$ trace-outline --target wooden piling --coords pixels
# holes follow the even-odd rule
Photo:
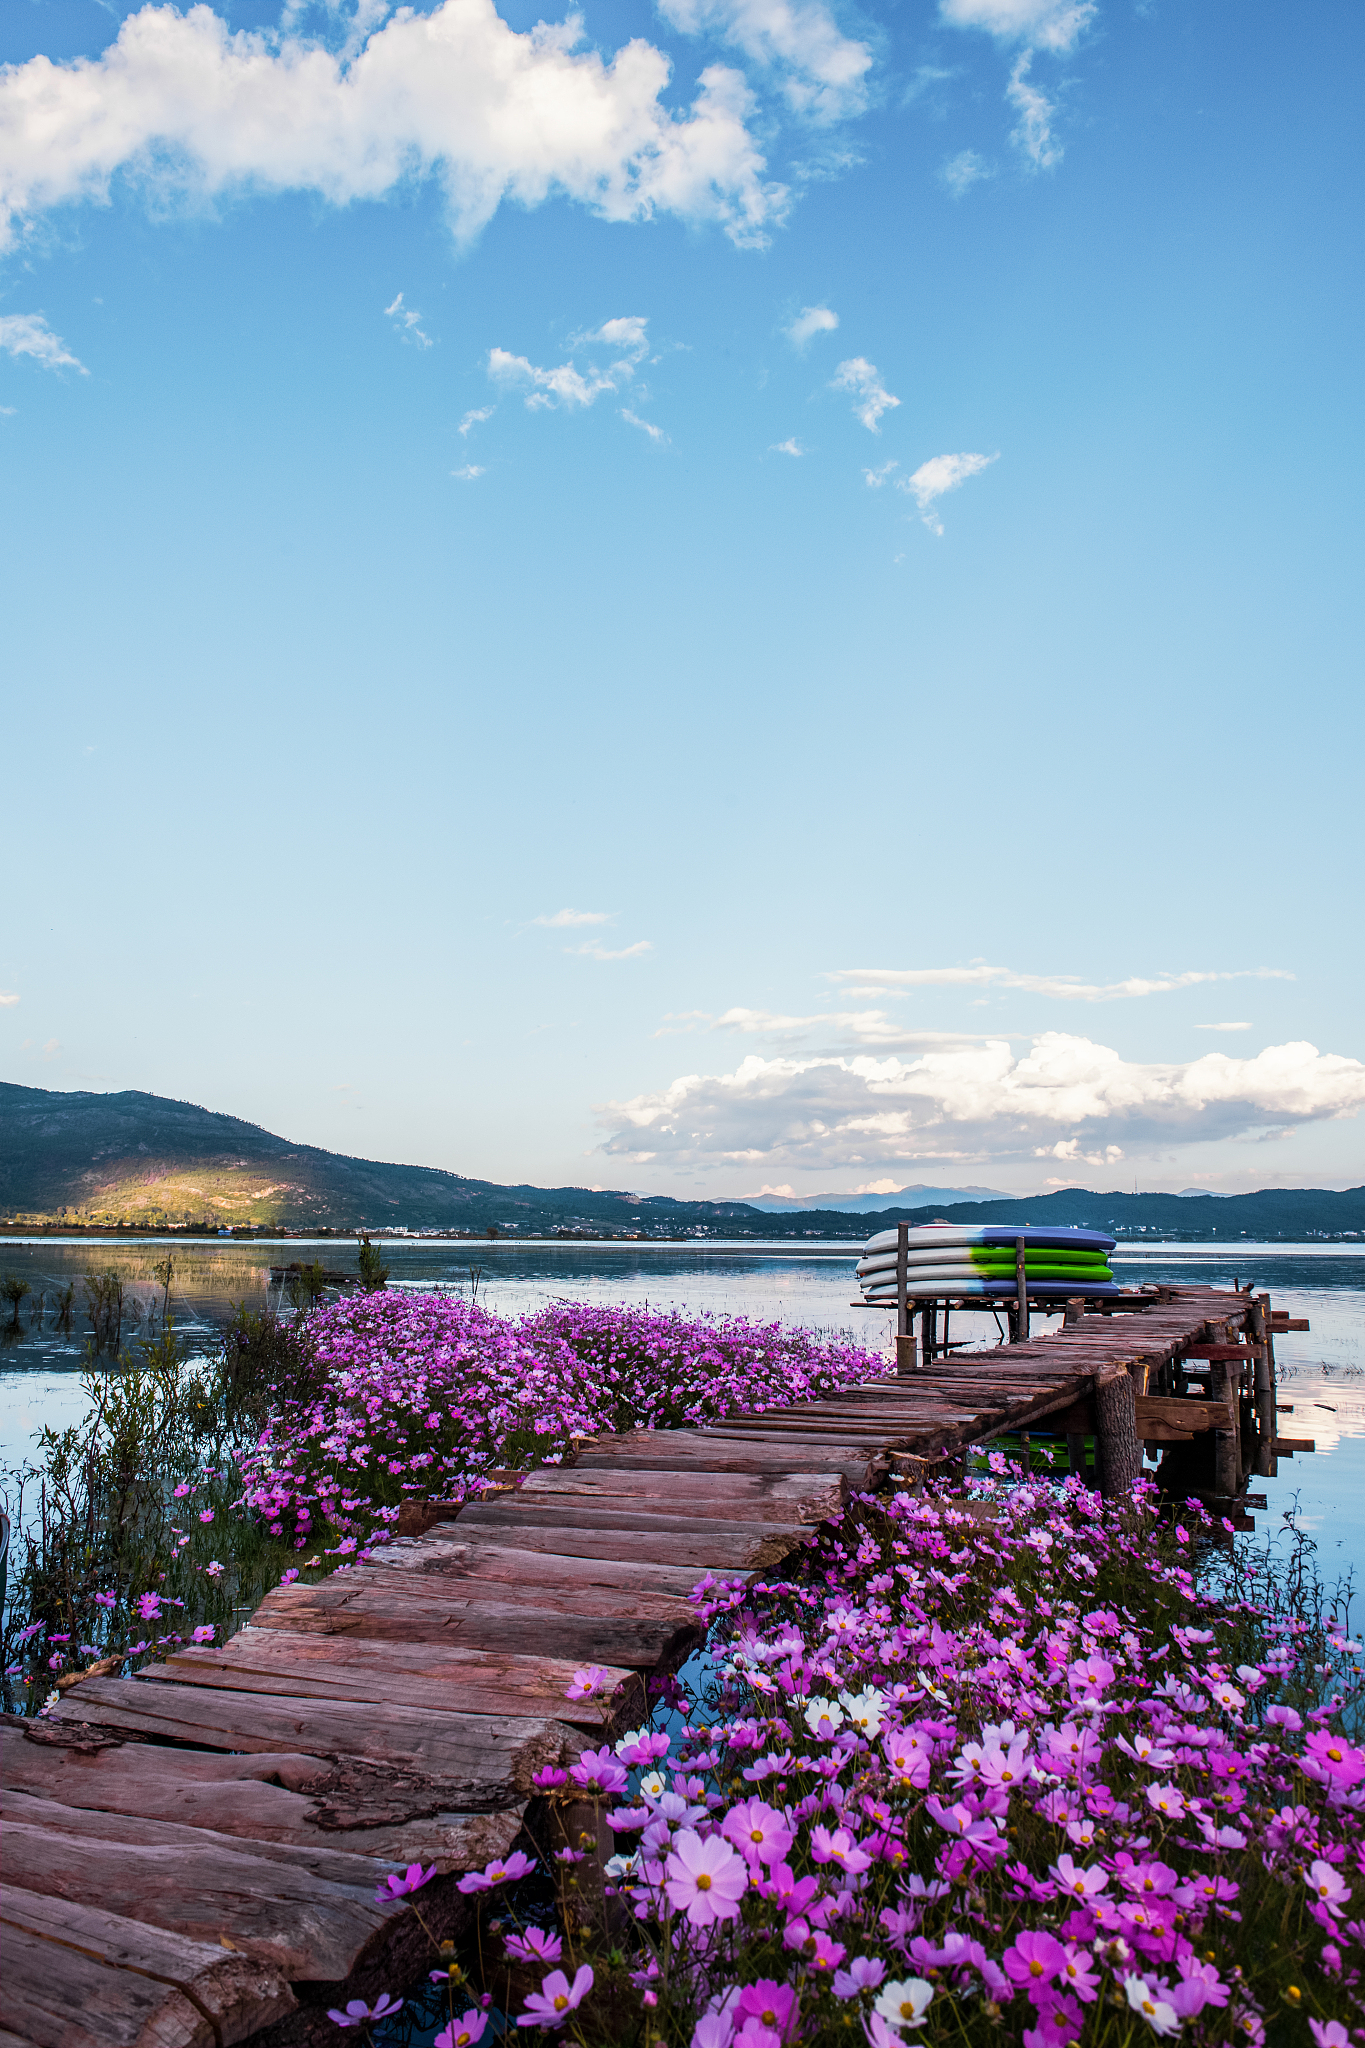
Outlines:
[[[1141,1447],[1137,1438],[1135,1387],[1126,1361],[1112,1361],[1101,1366],[1094,1379],[1094,1398],[1096,1418],[1096,1458],[1100,1493],[1108,1499],[1128,1494],[1141,1472]]]

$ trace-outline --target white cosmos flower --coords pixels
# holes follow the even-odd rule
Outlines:
[[[840,1693],[839,1702],[847,1712],[850,1723],[868,1738],[874,1738],[879,1732],[887,1703],[885,1695],[875,1687],[869,1685],[857,1694],[845,1690]]]
[[[813,1695],[805,1708],[805,1720],[812,1733],[818,1736],[822,1733],[822,1723],[827,1724],[826,1731],[831,1736],[842,1726],[845,1717],[843,1708],[835,1701],[820,1695]]]
[[[639,1793],[648,1800],[655,1801],[662,1799],[667,1790],[667,1782],[659,1771],[655,1770],[646,1774],[639,1782]]]
[[[924,2023],[924,2016],[933,1997],[933,1987],[924,1979],[915,1977],[886,1984],[875,2001],[874,2010],[887,2024],[899,2030],[920,2028]]]
[[[1142,2017],[1157,2035],[1166,2036],[1178,2032],[1181,2022],[1173,2006],[1158,1997],[1141,1976],[1132,1973],[1125,1979],[1124,1986],[1130,2008]]]

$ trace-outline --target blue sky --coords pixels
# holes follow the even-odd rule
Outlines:
[[[6,10],[0,56],[0,370],[7,790],[0,1041],[7,1078],[53,1088],[147,1088],[246,1116],[298,1139],[490,1177],[709,1195],[960,1183],[1221,1188],[1361,1182],[1365,1077],[1359,936],[1360,76],[1365,20],[1353,5],[927,0],[875,9],[829,0],[590,0],[572,26],[522,5],[144,7],[34,0]]]

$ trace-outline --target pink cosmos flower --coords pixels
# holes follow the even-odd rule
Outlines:
[[[1311,1896],[1322,1904],[1333,1919],[1341,1919],[1343,1903],[1350,1902],[1350,1888],[1331,1864],[1320,1858],[1314,1860],[1303,1877]]]
[[[216,1624],[204,1624],[196,1627],[192,1632],[191,1640],[198,1644],[212,1644],[215,1638],[216,1630]]]
[[[1348,2032],[1343,2023],[1333,2020],[1322,2022],[1309,2018],[1309,2028],[1317,2048],[1350,2048]]]
[[[726,2013],[704,2014],[696,2023],[691,2042],[691,2048],[728,2048],[734,2033],[733,2019]]]
[[[611,1675],[605,1668],[591,1664],[575,1671],[572,1684],[565,1690],[565,1697],[571,1700],[578,1700],[587,1698],[607,1684]]]
[[[1160,1784],[1146,1788],[1146,1799],[1153,1808],[1168,1819],[1179,1819],[1187,1808],[1184,1798],[1178,1788],[1170,1784]]]
[[[390,2017],[402,2009],[404,2001],[385,1993],[380,1995],[372,2007],[359,2000],[349,2001],[344,2011],[334,2008],[328,2008],[328,2017],[341,2027],[346,2028],[357,2027],[371,2022]]]
[[[628,1772],[614,1756],[609,1748],[604,1745],[601,1749],[584,1751],[576,1763],[570,1767],[570,1778],[584,1790],[596,1796],[616,1796],[626,1789],[628,1782]]]
[[[1084,1901],[1104,1890],[1109,1882],[1109,1874],[1097,1866],[1079,1867],[1068,1853],[1060,1856],[1050,1872],[1061,1889]]]
[[[796,1991],[792,1986],[769,1979],[760,1979],[740,1990],[736,2010],[743,2021],[754,2020],[783,2040],[791,2031],[798,2015],[798,2003]]]
[[[546,1766],[534,1773],[531,1782],[536,1789],[546,1792],[558,1790],[569,1782],[567,1771],[551,1766]]]
[[[831,1939],[820,1929],[803,1946],[807,1947],[808,1966],[815,1976],[832,1977],[847,1953],[845,1946]]]
[[[434,2037],[433,2048],[473,2048],[481,2039],[488,2024],[488,2015],[472,2007],[441,2030]]]
[[[819,1864],[834,1863],[851,1875],[857,1875],[870,1868],[873,1859],[860,1849],[847,1830],[840,1828],[832,1831],[820,1824],[811,1830],[810,1842],[812,1859]]]
[[[749,1883],[744,1861],[719,1834],[704,1839],[694,1830],[686,1827],[678,1832],[666,1862],[666,1891],[673,1909],[683,1911],[692,1926],[704,1927],[716,1921],[738,1918],[739,1902]]]
[[[202,1524],[209,1524],[213,1522],[215,1518],[215,1514],[214,1510],[210,1509],[209,1510],[201,1511],[198,1518]]]
[[[160,1619],[162,1608],[161,1597],[154,1593],[148,1592],[140,1596],[135,1606],[139,1617],[145,1621]]]
[[[563,1971],[553,1972],[543,1980],[541,1991],[528,1995],[524,2012],[517,2017],[518,2027],[541,2026],[557,2028],[563,2025],[573,2010],[578,2007],[593,1985],[594,1973],[591,1966],[586,1964],[578,1969],[571,1985]]]
[[[1089,1952],[1072,1943],[1066,1943],[1064,1950],[1064,1960],[1059,1972],[1059,1979],[1064,1989],[1086,2004],[1093,2003],[1099,1995],[1100,1981]]]
[[[517,1850],[506,1859],[496,1858],[487,1864],[482,1872],[472,1872],[461,1878],[457,1888],[464,1894],[482,1893],[505,1883],[516,1882],[536,1868],[536,1861]]]
[[[753,1798],[732,1808],[722,1824],[722,1832],[748,1860],[769,1863],[780,1862],[796,1839],[777,1811],[758,1798]]]
[[[375,1894],[376,1903],[386,1903],[414,1892],[429,1883],[436,1874],[437,1867],[434,1863],[424,1871],[420,1862],[413,1862],[402,1874],[388,1873],[381,1882]]]
[[[1329,1781],[1348,1789],[1365,1777],[1365,1751],[1340,1738],[1319,1729],[1307,1735],[1305,1746],[1305,1762],[1311,1762]]]
[[[853,1959],[848,1968],[836,1970],[832,1984],[834,1995],[841,2000],[847,2000],[880,1986],[886,1975],[886,1965],[878,1958],[858,1957]]]
[[[106,1609],[112,1609],[117,1603],[117,1595],[112,1592],[99,1592],[94,1595],[95,1603]]]
[[[1001,1958],[1003,1969],[1011,1981],[1021,1986],[1035,1999],[1045,1992],[1067,1963],[1064,1946],[1051,1935],[1041,1930],[1022,1931]]]
[[[518,1961],[551,1963],[560,1961],[562,1954],[562,1942],[559,1933],[528,1925],[520,1934],[515,1933],[503,1937],[506,1952]]]

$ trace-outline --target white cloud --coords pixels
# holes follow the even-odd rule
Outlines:
[[[656,444],[667,444],[668,436],[660,427],[643,419],[628,408],[622,408],[620,415],[623,420],[642,431]]]
[[[0,1007],[9,1007],[17,1005],[21,999],[18,992],[0,991]]]
[[[875,366],[862,357],[856,357],[839,364],[831,387],[853,394],[855,414],[870,432],[880,432],[879,422],[883,413],[900,405],[901,401],[885,389]]]
[[[839,325],[838,315],[826,306],[805,307],[788,326],[785,331],[788,338],[796,348],[803,349],[811,339],[820,334],[835,331]]]
[[[602,925],[611,922],[612,913],[581,911],[570,908],[564,908],[552,914],[540,914],[532,920],[538,926],[553,928],[568,928]]]
[[[941,537],[944,529],[934,506],[939,497],[957,488],[967,479],[985,469],[999,457],[974,453],[943,454],[927,460],[910,477],[899,482],[896,487],[914,496],[925,525]]]
[[[866,1056],[746,1058],[730,1073],[682,1075],[666,1088],[602,1107],[608,1154],[639,1158],[643,1147],[675,1166],[744,1161],[821,1169],[873,1166],[901,1159],[959,1161],[984,1157],[1110,1159],[1135,1143],[1179,1144],[1252,1135],[1297,1124],[1353,1116],[1365,1107],[1365,1064],[1300,1043],[1269,1047],[1252,1060],[1214,1053],[1188,1064],[1127,1062],[1115,1050],[1069,1034],[1046,1033],[1018,1058],[1004,1040],[927,1052],[914,1059]]]
[[[842,35],[829,9],[818,0],[659,0],[660,10],[672,26],[688,34],[713,33],[781,76],[783,94],[795,112],[824,123],[860,113],[866,104],[865,78],[873,60],[867,46]]]
[[[633,378],[636,367],[647,349],[647,320],[636,315],[608,321],[598,330],[573,338],[573,350],[604,346],[625,351],[603,370],[592,364],[581,372],[572,360],[549,370],[533,365],[525,356],[516,356],[496,346],[489,352],[487,371],[496,382],[532,385],[525,404],[532,409],[560,406],[590,406],[603,392],[614,392]]]
[[[867,487],[880,490],[900,464],[895,460],[890,460],[874,468],[865,468],[863,472]]]
[[[475,425],[480,424],[492,417],[496,408],[490,406],[470,410],[466,412],[457,430],[462,437],[466,437]]]
[[[1159,994],[1210,983],[1244,979],[1294,980],[1291,972],[1264,968],[1226,971],[1191,971],[1130,978],[1107,984],[1086,983],[1073,976],[1041,976],[1018,972],[977,961],[965,967],[910,969],[839,969],[826,977],[837,984],[860,984],[859,992],[933,986],[962,986],[993,985],[1061,998],[1095,1002]]]
[[[1029,79],[1032,51],[1020,54],[1011,71],[1005,95],[1020,117],[1010,137],[1035,169],[1048,169],[1060,162],[1064,153],[1062,146],[1054,137],[1052,123],[1056,110],[1054,103]]]
[[[1224,1033],[1250,1030],[1252,1026],[1249,1021],[1231,1021],[1197,1025],[1196,1029]]]
[[[953,197],[960,199],[976,184],[994,177],[996,172],[978,153],[970,149],[964,149],[944,163],[939,172],[939,179]]]
[[[643,940],[626,947],[614,950],[605,948],[593,940],[571,950],[576,953],[598,961],[612,961],[628,959],[641,956],[653,950],[651,942]]]
[[[781,443],[771,445],[769,452],[779,452],[795,458],[801,458],[806,452],[798,441],[793,437]]]
[[[425,349],[433,345],[431,338],[420,327],[422,317],[419,311],[404,305],[404,293],[400,291],[392,303],[384,309],[386,317],[392,319],[401,338]]]
[[[17,358],[26,357],[45,369],[75,368],[83,375],[90,374],[57,334],[53,333],[42,314],[0,315],[0,350]],[[0,247],[4,236],[0,233]]]
[[[940,16],[949,26],[981,30],[1003,41],[1027,44],[1032,47],[1061,52],[1071,49],[1098,10],[1091,0],[940,0]]]
[[[462,480],[475,480],[486,473],[486,467],[470,463],[463,466],[451,472],[452,477]]]
[[[766,180],[764,161],[747,125],[753,102],[741,73],[719,64],[704,70],[691,109],[677,116],[661,103],[671,72],[666,54],[637,37],[608,60],[580,48],[581,17],[516,32],[497,13],[492,0],[444,0],[426,13],[404,7],[362,39],[350,57],[292,32],[236,31],[208,6],[147,5],[123,20],[116,39],[99,57],[57,62],[40,55],[0,73],[0,246],[45,210],[82,201],[107,204],[116,173],[150,190],[160,205],[252,191],[309,191],[336,205],[382,198],[413,179],[435,178],[444,189],[454,230],[465,241],[478,233],[506,197],[533,206],[560,192],[612,220],[642,220],[661,213],[717,222],[740,244],[760,245],[785,208],[786,192]]]

